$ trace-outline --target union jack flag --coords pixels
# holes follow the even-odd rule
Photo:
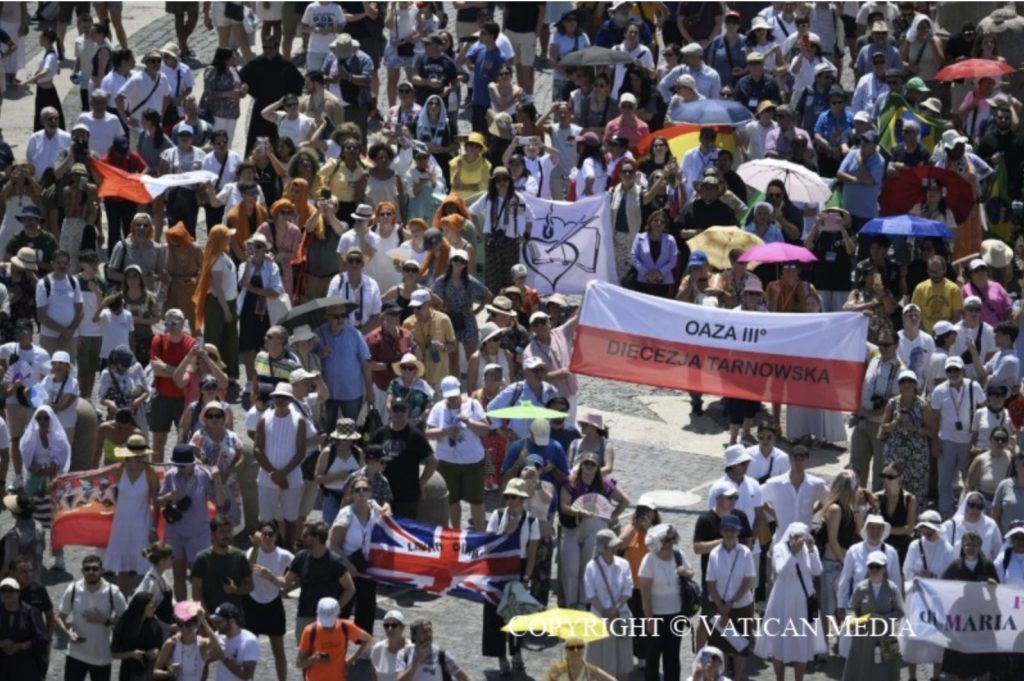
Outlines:
[[[505,584],[520,578],[520,532],[501,535],[465,530],[449,529],[391,516],[382,516],[371,533],[367,574],[378,581],[413,587],[434,593],[445,594],[482,603],[489,602],[496,605],[500,602]]]

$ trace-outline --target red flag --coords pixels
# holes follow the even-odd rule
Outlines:
[[[92,159],[91,163],[94,170],[99,174],[101,181],[98,192],[99,198],[119,198],[139,204],[147,204],[152,202],[153,198],[142,181],[140,174],[128,172],[97,159]]]

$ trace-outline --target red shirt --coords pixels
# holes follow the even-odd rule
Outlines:
[[[171,371],[183,361],[193,347],[195,340],[192,336],[184,335],[181,341],[175,343],[171,341],[169,334],[163,333],[153,337],[151,341],[151,358],[159,359],[171,367]],[[176,385],[171,377],[156,376],[154,381],[157,395],[162,397],[177,398],[185,398],[184,390]]]
[[[412,352],[413,340],[412,333],[407,329],[399,326],[397,337],[383,333],[383,327],[379,327],[370,333],[365,339],[370,352],[371,361],[384,362],[388,366],[383,370],[371,372],[374,384],[378,389],[386,391],[392,379],[396,377],[391,364],[399,361],[404,354]]]

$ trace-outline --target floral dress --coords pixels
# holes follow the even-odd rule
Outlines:
[[[468,279],[468,285],[454,285],[442,278],[435,281],[432,287],[433,292],[445,301],[446,306],[444,311],[450,317],[457,342],[462,343],[477,344],[479,340],[478,325],[472,309],[474,301],[484,299],[488,292],[484,284],[471,275]]]
[[[200,462],[211,468],[216,468],[221,471],[227,470],[242,453],[242,443],[234,432],[227,430],[222,440],[216,441],[203,429],[199,429],[192,437],[190,444],[198,449]],[[217,512],[231,519],[236,532],[244,525],[244,519],[242,511],[242,501],[241,488],[237,475],[233,475],[224,482],[224,501],[222,506],[218,507]]]
[[[235,69],[229,68],[220,73],[212,66],[204,71],[204,91],[208,112],[215,117],[227,119],[236,119],[240,117],[240,99],[227,97],[221,93],[230,92],[240,87],[241,81]]]
[[[886,465],[898,461],[904,469],[904,488],[911,494],[919,499],[926,499],[928,488],[929,454],[929,444],[926,436],[909,432],[898,425],[883,442],[883,454]],[[907,413],[913,425],[920,427],[924,425],[924,402],[921,397],[916,397]],[[890,399],[889,408],[897,419],[900,413],[900,396]]]

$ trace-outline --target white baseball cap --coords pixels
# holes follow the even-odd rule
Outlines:
[[[446,398],[458,396],[462,394],[461,383],[458,377],[448,376],[441,380],[440,385],[440,389],[443,397]]]
[[[549,421],[542,419],[534,419],[530,426],[530,433],[535,444],[542,446],[547,446],[550,442],[551,427]]]

